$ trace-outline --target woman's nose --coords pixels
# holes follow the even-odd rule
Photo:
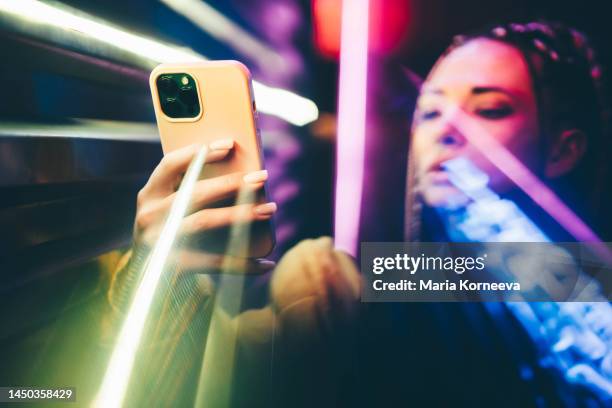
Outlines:
[[[464,137],[455,129],[446,129],[439,134],[436,140],[437,144],[446,148],[456,148],[460,147],[464,145],[466,141]]]
[[[451,149],[462,147],[466,143],[466,139],[454,125],[455,109],[447,109],[437,123],[438,127],[434,131],[436,136],[435,139],[435,143],[440,147]]]

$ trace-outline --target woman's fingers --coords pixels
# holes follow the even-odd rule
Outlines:
[[[230,197],[236,197],[237,204],[252,202],[256,190],[263,187],[264,183],[268,176],[267,171],[262,170],[248,173],[238,172],[198,181],[195,186],[191,199],[189,215],[185,223],[189,226],[183,229],[187,231],[197,231],[229,225],[233,222],[248,221],[254,219],[268,219],[276,209],[276,205],[271,203],[261,206],[243,204],[235,206],[233,210],[226,210],[222,208],[212,208],[196,216],[190,216],[209,204]],[[158,235],[159,230],[169,211],[176,196],[175,191],[163,197],[139,196],[140,201],[137,208],[135,223],[135,238],[149,241]],[[209,220],[209,216],[214,218],[220,215],[222,218]]]
[[[191,234],[217,228],[226,227],[236,223],[241,223],[258,220],[265,220],[270,219],[277,209],[276,203],[272,202],[262,204],[245,204],[228,207],[214,208],[209,208],[201,210],[188,216],[183,220],[182,233]]]
[[[277,209],[277,205],[273,202],[261,204],[245,204],[226,207],[203,209],[188,216],[183,219],[180,232],[181,235],[187,235],[205,231],[211,229],[227,227],[235,223],[242,223],[259,220],[265,220],[270,219]],[[135,225],[135,236],[138,241],[142,241],[152,244],[157,238],[161,230],[163,222],[167,213],[168,205],[161,200],[159,200],[148,205],[137,213]]]
[[[275,263],[269,260],[263,259],[254,259],[233,257],[222,254],[214,254],[192,249],[181,249],[177,251],[178,260],[181,266],[181,272],[192,273],[236,273],[259,274],[264,273],[274,268]]]
[[[186,171],[194,157],[204,145],[195,144],[181,148],[166,154],[155,169],[141,193],[151,197],[166,196],[175,190],[179,183],[181,178]],[[222,139],[209,144],[206,160],[207,163],[218,161],[226,157],[229,152],[233,147],[234,143],[233,139]]]
[[[238,172],[199,181],[196,185],[192,196],[191,207],[196,210],[202,208],[208,204],[230,197],[236,197],[243,202],[253,201],[254,192],[263,186],[268,177],[267,170],[260,170],[248,173]],[[241,197],[241,193],[244,193],[245,197]]]
[[[196,211],[211,203],[218,201],[222,199],[235,196],[241,200],[248,199],[248,197],[239,197],[242,190],[247,194],[253,194],[255,191],[263,186],[268,174],[266,170],[261,170],[249,173],[238,172],[216,177],[210,179],[200,180],[196,183],[191,199],[190,207],[192,211]],[[139,209],[137,215],[137,225],[142,228],[164,217],[175,199],[176,193],[171,193],[170,195],[160,200],[151,200]]]

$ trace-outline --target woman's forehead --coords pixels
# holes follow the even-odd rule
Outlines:
[[[483,38],[472,40],[452,51],[437,63],[428,77],[424,85],[423,90],[449,92],[461,88],[470,89],[474,87],[497,87],[504,88],[517,93],[531,92],[531,81],[529,70],[521,52],[512,46],[498,41]]]

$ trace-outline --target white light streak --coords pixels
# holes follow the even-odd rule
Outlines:
[[[146,264],[141,281],[136,291],[131,305],[122,327],[101,387],[93,406],[103,408],[121,407],[123,401],[146,320],[159,282],[180,227],[189,205],[195,184],[204,165],[207,152],[205,145],[193,160],[185,175],[158,239]]]
[[[253,81],[253,89],[257,103],[257,109],[261,112],[276,116],[289,122],[297,126],[303,126],[317,119],[319,114],[317,106],[313,101],[281,88],[274,88],[255,81]],[[279,109],[282,105],[283,109]]]
[[[14,15],[34,23],[51,25],[59,28],[76,32],[122,50],[159,63],[176,63],[204,61],[206,57],[191,50],[164,43],[137,35],[90,18],[75,14],[73,10],[64,10],[37,0],[1,0],[0,5],[0,11]],[[317,119],[319,114],[316,104],[312,101],[285,89],[275,88],[253,81],[254,90],[258,106],[261,112],[281,118],[297,126],[303,126]]]
[[[270,70],[278,71],[284,65],[284,61],[283,57],[243,29],[237,24],[230,19],[202,0],[159,0],[164,4],[193,23],[195,25],[219,41],[227,44],[239,53],[258,63],[258,65],[267,71]]]
[[[0,4],[0,10],[16,15],[35,23],[47,24],[68,30],[73,30],[102,42],[151,60],[160,62],[169,61],[191,62],[201,60],[201,56],[190,50],[182,50],[174,46],[164,44],[160,42],[145,38],[72,13],[36,0],[2,0]]]

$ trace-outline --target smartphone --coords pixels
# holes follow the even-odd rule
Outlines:
[[[250,73],[246,66],[237,61],[206,61],[186,64],[161,64],[152,71],[149,81],[162,147],[164,153],[195,143],[208,144],[216,140],[230,137],[235,140],[234,149],[225,160],[204,165],[200,178],[210,178],[234,172],[249,172],[264,169],[262,148]],[[271,252],[275,244],[274,227],[271,219],[204,232],[194,239],[198,247],[204,251],[256,258],[264,257]],[[265,185],[264,188],[246,197],[242,197],[240,203],[248,202],[261,203],[268,201]],[[236,204],[236,198],[213,203],[210,207],[232,206]],[[235,242],[243,240],[241,244]],[[247,239],[246,245],[243,236]]]

